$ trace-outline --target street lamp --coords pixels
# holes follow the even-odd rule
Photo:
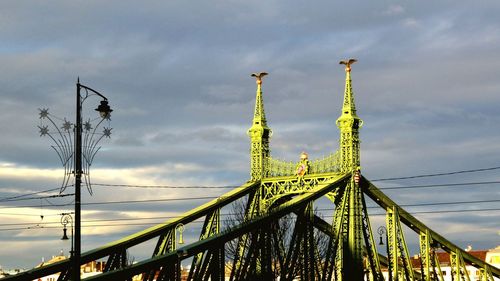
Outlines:
[[[387,231],[386,227],[382,226],[380,226],[377,231],[379,235],[380,240],[379,241],[379,245],[384,245],[383,238],[382,236],[385,235],[386,237],[386,242],[387,240]]]
[[[82,85],[78,79],[77,83],[76,112],[76,122],[75,129],[76,133],[75,142],[75,165],[74,163],[75,169],[74,171],[75,175],[75,247],[74,251],[75,251],[73,267],[73,280],[80,280],[80,266],[81,244],[81,193],[82,165],[82,137],[83,125],[81,113],[83,103],[90,95],[95,94],[104,99],[96,110],[100,113],[102,120],[109,119],[112,110],[108,105],[107,98],[98,92],[86,86]],[[85,92],[85,97],[82,98],[81,93],[82,88]]]
[[[74,184],[75,190],[75,208],[74,212],[75,218],[74,248],[72,258],[72,280],[80,280],[81,231],[81,192],[82,176],[83,174],[85,183],[90,194],[92,194],[89,169],[96,154],[100,147],[96,147],[103,137],[110,137],[111,133],[111,128],[105,126],[101,135],[96,131],[105,120],[110,121],[111,112],[113,111],[108,104],[108,99],[103,95],[97,91],[80,83],[79,78],[76,85],[76,122],[73,124],[65,119],[61,127],[57,126],[54,119],[63,120],[59,118],[52,118],[47,109],[40,109],[40,115],[41,123],[38,127],[40,130],[40,136],[49,136],[56,144],[52,147],[58,155],[65,170],[64,177],[60,192],[61,194],[68,187],[70,176],[74,175],[75,180]],[[95,110],[99,112],[100,118],[96,125],[92,124],[96,119],[83,122],[82,113],[82,109],[84,101],[91,96],[98,96],[102,99],[99,105]],[[49,129],[50,124],[56,130],[53,135]],[[43,124],[43,120],[48,120],[49,125]]]
[[[178,244],[184,244],[183,235],[184,229],[184,225],[182,223],[178,223],[175,228],[175,235],[176,235],[178,231],[179,233],[179,239]]]
[[[63,226],[63,238],[62,236],[61,240],[69,240],[68,236],[67,235],[67,227],[66,229],[67,224],[70,224],[71,230],[71,243],[70,258],[73,257],[74,248],[73,247],[74,243],[73,242],[73,219],[70,213],[62,213],[61,222],[61,223]]]
[[[387,228],[385,226],[381,226],[377,229],[377,233],[379,234],[379,245],[384,245],[383,238],[384,235],[385,237],[385,241],[387,258],[388,262],[388,280],[391,281],[392,281],[392,274],[391,261],[388,236]]]

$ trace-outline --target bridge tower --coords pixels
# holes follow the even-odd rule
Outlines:
[[[257,89],[256,92],[256,100],[252,126],[247,133],[251,141],[250,155],[251,169],[251,181],[257,181],[267,176],[268,158],[270,154],[269,141],[272,133],[271,129],[267,125],[267,121],[265,115],[262,93],[262,78],[268,73],[264,72],[254,73],[251,76],[256,78]]]
[[[363,280],[363,245],[362,196],[362,192],[358,183],[360,164],[360,149],[359,130],[364,122],[357,116],[351,77],[351,65],[357,61],[354,59],[340,61],[340,63],[345,65],[346,75],[344,97],[341,116],[337,119],[336,124],[340,131],[339,149],[340,155],[340,171],[343,173],[352,173],[353,178],[348,184],[344,193],[344,200],[348,209],[342,212],[344,215],[342,221],[348,221],[348,226],[347,230],[343,230],[343,247],[343,261],[341,266],[342,270],[343,280]]]

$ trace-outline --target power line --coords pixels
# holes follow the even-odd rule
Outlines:
[[[106,222],[129,221],[137,221],[166,219],[178,218],[178,216],[160,216],[156,217],[152,217],[130,218],[124,218],[104,219],[86,220],[82,220],[82,223]],[[53,224],[60,225],[60,221],[53,221],[51,222],[34,222],[28,223],[30,222],[18,223],[8,223],[0,224],[0,227],[9,226],[14,226],[33,225],[43,227],[41,226],[55,225]],[[231,216],[234,214],[221,214],[221,216]],[[196,221],[203,222],[202,218],[195,220]]]
[[[138,185],[106,184],[100,183],[102,184],[93,184],[93,186],[99,186],[122,187],[128,187],[147,188],[182,189],[195,189],[200,188],[213,189],[217,189],[238,188],[235,186],[173,186],[151,185]],[[477,185],[496,184],[500,184],[500,181],[487,181],[483,182],[474,182],[458,183],[440,184],[418,185],[403,186],[389,187],[382,187],[378,189],[390,190],[391,189],[399,189],[416,188],[439,187],[465,186],[470,185]],[[369,180],[372,181],[377,181],[375,180]]]
[[[477,169],[465,170],[456,171],[441,173],[430,174],[426,174],[411,176],[400,177],[384,178],[377,179],[371,180],[372,182],[379,181],[388,181],[399,180],[410,179],[419,178],[432,177],[443,176],[459,174],[467,173],[480,172],[487,171],[496,170],[500,169],[500,166],[496,166],[498,167],[493,167]]]
[[[114,201],[110,201],[92,202],[82,203],[82,205],[97,205],[114,204],[137,203],[147,203],[162,202],[175,201],[196,200],[215,199],[220,197],[212,196],[205,197],[198,197],[176,198],[156,199],[134,200]],[[419,185],[403,186],[391,187],[379,188],[382,190],[406,189],[438,187],[439,188],[447,187],[449,188],[454,187],[458,187],[472,185],[481,185],[496,184],[500,184],[500,181],[488,181],[486,182],[477,182],[457,183],[441,184]],[[0,208],[36,208],[41,206],[37,205],[25,205],[23,206],[4,206]],[[73,203],[53,204],[51,202],[51,207],[60,207],[71,206]],[[62,197],[69,196],[73,194],[64,194],[66,195],[50,196],[44,198]],[[45,197],[37,197],[33,198],[29,198],[30,200],[35,199],[40,199]],[[3,202],[9,202],[8,200]]]
[[[83,228],[88,227],[106,227],[127,226],[141,226],[156,225],[162,222],[152,222],[150,223],[133,223],[111,224],[89,224],[80,226]],[[0,229],[0,231],[26,230],[45,229],[57,229],[62,227],[60,226],[45,226],[42,224],[36,224],[36,225],[25,227],[12,228]],[[204,223],[204,221],[195,221],[197,220],[190,222],[191,223]],[[225,221],[227,220],[222,220]]]
[[[238,186],[180,186],[158,185],[143,185],[121,184],[117,184],[95,183],[94,186],[125,187],[152,188],[163,188],[190,189],[203,188],[207,189],[212,188],[218,188],[222,189],[235,188]],[[384,190],[399,189],[419,188],[440,187],[457,187],[471,185],[476,185],[499,184],[500,181],[488,181],[486,182],[474,182],[460,183],[438,184],[403,186],[379,188]],[[440,176],[476,172],[488,171],[500,169],[500,166],[487,168],[466,170],[443,173],[429,174],[404,177],[385,178],[372,180],[373,181],[386,181],[393,180]],[[83,203],[83,205],[96,205],[109,204],[153,202],[184,200],[213,199],[218,197],[192,197],[188,198],[157,199],[143,200],[114,201],[104,202],[97,202]],[[16,196],[1,198],[0,202],[5,202],[27,200],[32,200],[70,196],[71,194],[44,196],[28,198],[22,198],[22,197],[58,190],[60,188],[54,188]],[[39,207],[31,205],[24,206],[5,206],[2,208],[14,208]],[[55,207],[63,207],[73,205],[70,203],[66,204],[50,204]]]
[[[452,210],[430,211],[426,211],[412,212],[408,214],[426,214],[430,213],[434,214],[445,213],[456,213],[473,212],[496,211],[500,211],[500,208],[493,208],[489,209],[484,209],[462,210]],[[83,228],[88,227],[106,227],[129,226],[143,226],[156,225],[163,222],[153,222],[149,223],[134,223],[112,224],[96,224],[82,225]],[[33,226],[27,227],[0,229],[0,231],[28,230],[43,229],[56,229],[61,227],[59,226],[45,226],[38,224]],[[381,213],[376,214],[370,214],[370,216],[382,216],[387,214]],[[204,223],[204,221],[200,220],[196,220],[189,223]],[[329,216],[324,216],[324,218],[333,218],[333,215],[327,215]],[[224,219],[223,222],[233,221],[234,220]]]
[[[0,212],[0,215],[17,216],[33,216],[40,217],[40,215],[20,213],[12,213],[4,212]],[[51,216],[57,216],[61,214],[43,214],[44,217]]]
[[[112,201],[90,202],[85,203],[81,203],[81,205],[97,205],[114,204],[137,203],[145,203],[158,202],[181,201],[193,200],[197,200],[214,199],[222,197],[210,196],[205,197],[192,197],[176,198],[156,199],[134,200]],[[25,205],[21,206],[6,206],[0,207],[5,209],[8,208],[26,208],[41,207],[38,205]],[[48,207],[58,207],[71,206],[74,204],[68,203],[62,204],[53,204]]]
[[[491,200],[486,200],[466,201],[444,202],[424,203],[408,204],[403,204],[397,206],[404,207],[411,207],[430,206],[450,205],[461,204],[468,204],[487,203],[500,202],[500,199],[495,199]],[[380,208],[380,206],[369,206],[366,208]]]
[[[500,211],[500,208],[492,208],[488,209],[482,209],[462,210],[450,210],[430,211],[424,211],[408,212],[406,213],[413,214],[432,214],[451,213],[455,213],[474,212],[495,211]],[[387,215],[384,213],[379,213],[375,214],[370,214],[370,216],[378,216]]]
[[[17,201],[34,200],[43,199],[54,198],[65,197],[74,195],[74,193],[69,193],[71,194],[60,194],[43,196],[35,197],[22,198],[18,198],[7,200],[0,200],[0,202],[10,202]]]
[[[240,187],[236,185],[214,186],[183,186],[161,185],[150,185],[128,184],[121,184],[99,183],[92,183],[93,186],[122,187],[151,188],[180,189],[222,189],[237,188]],[[476,169],[462,170],[449,172],[430,174],[426,174],[400,177],[382,178],[369,180],[373,182],[380,181],[387,181],[431,177],[444,176],[458,174],[478,172],[496,170],[500,169],[500,166],[493,167]],[[499,181],[492,181],[494,182],[474,183],[463,183],[443,185],[410,186],[406,187],[396,187],[380,188],[383,189],[409,188],[412,187],[425,187],[448,186],[468,185],[483,184],[496,184],[500,183]],[[16,196],[0,198],[0,202],[7,201],[14,199],[37,194],[59,190],[62,188],[54,188],[52,189],[48,189],[36,192],[29,193]],[[63,188],[73,186],[75,185],[68,185]],[[40,199],[38,198],[32,198],[35,199]]]
[[[36,192],[28,193],[16,196],[0,198],[0,202],[2,201],[14,199],[37,194],[48,192],[59,190],[62,188],[64,188],[69,187],[74,185],[68,185],[68,186],[57,188],[49,189]]]
[[[430,177],[444,176],[451,175],[468,173],[481,172],[487,171],[496,170],[500,169],[500,166],[496,166],[494,167],[484,168],[465,170],[461,170],[449,172],[430,174],[426,174],[410,176],[399,177],[383,178],[371,180],[372,182],[379,181],[387,181],[407,179]],[[232,188],[239,187],[234,185],[222,186],[180,186],[158,185],[149,185],[127,184],[114,184],[100,183],[96,183],[92,185],[100,186],[121,187],[127,187],[150,188],[176,188],[180,189],[185,188],[189,189],[192,188]]]
[[[145,188],[152,188],[173,189],[222,189],[237,188],[240,187],[236,185],[218,186],[182,186],[160,185],[149,185],[127,184],[119,184],[97,183],[92,183],[92,186],[114,187],[124,187]]]
[[[150,188],[179,189],[222,189],[237,188],[240,187],[236,185],[214,186],[183,186],[161,185],[150,185],[128,184],[93,183],[92,186],[121,187]],[[464,170],[441,173],[417,175],[412,176],[385,178],[375,179],[371,180],[372,182],[381,181],[387,181],[418,178],[442,176],[458,174],[478,172],[496,170],[500,169],[500,166],[486,168],[465,170]],[[382,188],[380,189],[417,188],[430,187],[453,186],[470,185],[493,184],[498,184],[500,181],[493,181],[489,182],[482,182],[460,183],[432,185],[403,186],[399,187],[390,187]],[[53,188],[31,193],[24,194],[16,196],[0,198],[0,202],[9,201],[14,201],[11,199],[15,199],[31,195],[60,190],[60,188]],[[38,196],[34,198],[26,199],[27,200],[40,199]],[[68,185],[64,187],[70,187],[75,185]]]
[[[500,181],[488,181],[484,182],[476,182],[458,183],[440,184],[418,185],[405,186],[387,187],[381,187],[380,190],[407,189],[421,188],[438,187],[457,187],[475,185],[500,184]],[[99,202],[82,203],[83,205],[102,204],[110,203],[108,204],[128,203],[149,202],[166,201],[196,199],[213,199],[218,197],[190,197],[192,198],[185,199],[179,198],[181,199],[159,199],[141,200],[121,201]],[[69,194],[63,194],[43,196],[36,197],[22,198],[14,198],[9,200],[3,199],[5,200],[0,199],[0,202],[6,202],[21,201],[54,198],[73,196],[74,192]],[[168,186],[146,186],[152,188],[201,188],[201,187],[189,186],[178,187]],[[57,207],[64,206],[68,206],[72,204],[50,204]],[[224,186],[214,186],[212,187],[203,187],[204,188],[231,188]],[[132,185],[113,185],[123,187],[123,186],[130,187],[139,187]],[[19,206],[22,207],[30,207],[28,206]],[[145,186],[139,186],[142,187],[147,187]]]
[[[40,208],[40,205],[19,205],[15,206],[4,206],[0,207],[0,209],[4,209],[19,208]],[[74,204],[72,203],[64,203],[60,204],[53,204],[45,206],[43,207],[59,207],[74,206]],[[82,205],[84,204],[83,202]]]
[[[82,203],[82,205],[94,205],[113,204],[136,203],[153,202],[158,202],[177,201],[196,200],[213,199],[220,198],[211,196],[209,197],[193,197],[177,198],[157,199],[136,200],[113,201],[109,201],[95,202]]]
[[[418,188],[439,187],[456,187],[474,185],[479,185],[496,184],[500,184],[500,181],[488,181],[484,182],[475,182],[459,183],[439,184],[419,185],[402,186],[390,187],[384,187],[378,188],[382,190],[399,189]]]
[[[500,199],[496,200],[487,200],[465,201],[445,202],[423,203],[400,205],[398,206],[402,207],[408,207],[431,206],[447,205],[466,204],[489,203],[500,202]],[[104,222],[127,221],[141,220],[164,219],[168,219],[177,218],[180,216],[159,216],[155,217],[128,218],[101,219],[87,220],[81,221],[86,223],[91,222]],[[472,210],[466,209],[462,209],[460,210],[443,210],[425,211],[421,211],[411,212],[412,214],[425,213],[455,212],[474,211],[493,210],[497,209],[476,209]],[[5,226],[11,226],[33,224],[31,223],[7,223],[5,224],[0,224],[0,227]],[[59,222],[40,222],[36,224],[39,225],[59,224]],[[334,208],[323,208],[317,210],[321,211],[334,211]],[[238,214],[228,213],[224,213],[219,216],[233,216]],[[368,206],[367,208],[373,209],[374,208],[382,208],[379,206]],[[379,214],[371,214],[374,215],[381,215]]]

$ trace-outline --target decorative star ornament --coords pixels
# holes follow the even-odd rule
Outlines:
[[[103,135],[107,137],[108,138],[110,138],[111,134],[111,132],[112,128],[107,128],[105,127],[103,131]]]
[[[48,126],[38,126],[38,127],[40,130],[40,137],[47,135],[49,132]]]
[[[68,121],[65,118],[64,121],[62,128],[63,130],[68,132],[70,131],[72,127],[72,123]]]
[[[39,111],[39,117],[40,119],[44,119],[49,115],[48,111],[48,107],[47,109],[43,108],[45,109],[39,109],[40,113]]]
[[[92,130],[92,123],[91,125],[90,121],[86,121],[83,125],[85,130],[88,131]]]

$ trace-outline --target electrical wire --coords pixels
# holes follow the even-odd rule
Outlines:
[[[34,200],[43,199],[54,198],[58,198],[62,197],[73,196],[74,194],[75,193],[71,193],[67,194],[61,194],[42,196],[36,197],[22,198],[18,198],[7,200],[1,201],[0,199],[0,202],[10,202],[17,201]]]
[[[440,184],[418,185],[403,186],[389,187],[382,187],[378,189],[385,190],[404,189],[427,188],[433,187],[437,188],[448,187],[457,187],[477,185],[500,184],[500,181],[488,181],[484,182],[476,182],[458,183]],[[43,196],[36,197],[22,198],[14,198],[7,201],[5,197],[4,201],[0,199],[0,203],[3,202],[9,202],[20,201],[33,200],[53,198],[65,197],[74,195],[74,192],[69,194],[63,194]],[[201,187],[187,186],[180,187],[166,186],[140,186],[144,188],[201,188]],[[125,203],[149,202],[164,201],[168,199],[156,199],[154,200],[145,200],[123,201]],[[128,185],[107,185],[105,186],[128,187],[138,187],[138,186]],[[58,207],[63,206],[69,206],[70,202],[68,205],[55,204],[48,202],[50,205]],[[218,187],[214,186],[212,187],[203,187],[204,188],[229,188],[231,187],[221,186]],[[103,204],[107,202],[98,202],[96,203],[82,203],[85,204]],[[200,197],[200,199],[212,199],[217,197]],[[111,201],[110,204],[114,204],[123,203],[119,201]],[[101,184],[102,187],[105,184]]]
[[[157,199],[136,200],[113,201],[94,202],[82,203],[82,205],[93,205],[114,204],[122,204],[127,203],[125,204],[134,203],[155,202],[179,201],[193,200],[215,199],[220,197],[208,196],[206,197],[193,197],[177,198]]]
[[[97,205],[114,204],[137,203],[149,203],[162,202],[175,201],[196,200],[215,199],[220,197],[212,196],[205,197],[197,197],[177,198],[155,199],[135,200],[113,201],[89,202],[85,203],[81,203],[81,205]],[[489,181],[485,182],[477,182],[457,183],[441,184],[419,185],[401,186],[393,187],[389,187],[379,188],[382,190],[407,189],[425,188],[436,187],[440,188],[447,187],[449,188],[465,186],[474,185],[500,184],[500,181]],[[37,205],[23,205],[21,206],[4,206],[0,207],[0,208],[27,208],[40,207]],[[60,207],[71,206],[73,203],[54,204],[50,203],[51,206],[46,207]],[[33,197],[35,198],[30,198],[30,200],[43,198],[41,197]],[[62,195],[55,197],[64,197],[72,194]],[[52,199],[52,196],[48,197]],[[9,202],[8,200],[3,202]]]
[[[40,215],[30,214],[16,213],[0,212],[0,215],[15,216],[33,216],[40,217]],[[60,214],[44,214],[44,217],[51,216],[57,216]]]
[[[156,199],[134,200],[112,201],[91,202],[81,203],[81,205],[97,205],[116,204],[139,203],[163,202],[176,201],[200,200],[213,199],[220,198],[222,197],[210,196],[205,197],[192,197],[176,198]],[[23,205],[19,206],[4,206],[0,207],[0,209],[15,208],[35,208],[40,206],[38,205]],[[46,207],[57,207],[72,206],[72,203],[65,203],[61,204],[54,204]]]
[[[500,169],[500,166],[496,166],[494,167],[482,168],[456,171],[439,173],[431,174],[426,174],[400,177],[382,178],[369,180],[373,182],[380,181],[386,181],[399,180],[421,178],[430,177],[445,176],[459,174],[479,172],[489,171],[496,170]],[[149,185],[127,184],[119,184],[97,183],[92,184],[98,186],[121,187],[127,187],[150,188],[171,188],[180,189],[184,188],[188,189],[195,188],[234,188],[239,187],[235,185],[221,186],[180,186],[158,185]]]
[[[113,187],[152,188],[173,189],[222,189],[237,188],[240,187],[236,185],[214,186],[183,186],[161,185],[150,185],[128,184],[93,183],[92,186]],[[468,173],[488,171],[500,169],[500,166],[486,168],[465,170],[464,170],[441,173],[410,176],[374,179],[369,181],[375,182],[378,181],[386,181],[410,179],[418,178],[442,176],[459,174]],[[456,186],[474,185],[495,184],[499,184],[500,181],[489,181],[487,182],[477,182],[459,183],[441,184],[419,185],[406,186],[388,187],[383,187],[379,189],[394,189],[417,188],[435,187]],[[12,199],[21,198],[27,196],[58,190],[61,188],[53,188],[31,193],[24,194],[16,196],[0,198],[0,202],[11,201],[16,201]],[[44,197],[35,197],[24,199],[27,200],[41,199]],[[65,187],[70,187],[75,185],[69,185]]]
[[[98,183],[92,183],[92,186],[113,187],[123,187],[144,188],[151,188],[172,189],[220,189],[239,188],[241,187],[236,185],[218,186],[182,186],[160,185],[148,185],[126,184],[120,184]]]
[[[448,172],[431,174],[426,174],[411,176],[400,177],[384,178],[377,179],[371,180],[372,182],[379,181],[389,181],[398,180],[413,179],[418,178],[433,177],[460,174],[478,172],[496,170],[500,169],[500,166],[495,166],[497,167],[493,167],[477,169],[464,170]]]
[[[59,190],[62,188],[66,188],[74,185],[69,185],[67,186],[66,186],[58,188],[49,189],[36,192],[24,194],[16,196],[0,198],[0,202],[5,201],[12,200],[10,199],[15,199],[27,196],[34,195],[42,193],[54,191]]]
[[[423,203],[400,205],[398,206],[402,207],[410,207],[431,206],[465,204],[492,203],[496,202],[500,202],[500,199],[496,200],[487,200],[465,201],[445,202]],[[101,219],[87,220],[83,220],[82,223],[95,222],[104,222],[127,221],[141,220],[164,219],[168,219],[177,218],[180,216],[159,216],[155,217],[128,218]],[[423,211],[409,212],[412,214],[435,213],[456,212],[491,211],[500,210],[500,209],[490,208],[484,209],[473,209],[445,210]],[[10,223],[0,224],[0,227],[7,226],[13,226],[20,225],[33,224],[25,222],[26,223]],[[42,225],[57,224],[60,222],[46,222],[42,223],[37,223],[37,225]],[[317,211],[334,211],[334,208],[322,208]],[[232,216],[238,214],[224,213],[219,216]],[[368,206],[367,208],[371,209],[376,208],[380,208],[380,206]],[[385,215],[383,214],[369,214],[372,215]]]
[[[389,190],[392,189],[401,189],[416,188],[439,187],[465,186],[470,185],[477,185],[496,184],[500,184],[500,181],[487,181],[483,182],[476,182],[458,183],[440,184],[418,185],[403,186],[389,187],[380,187],[379,189]],[[116,184],[118,185],[108,184],[93,184],[93,186],[98,186],[121,187],[126,187],[149,188],[162,188],[169,189],[167,188],[178,189],[186,189],[205,188],[209,189],[210,188],[237,188],[234,186],[208,186],[204,187],[200,186],[171,186],[137,185],[122,185]]]
[[[490,200],[484,200],[468,201],[464,201],[444,202],[424,203],[406,204],[397,205],[400,207],[411,207],[432,206],[450,205],[463,204],[472,204],[485,203],[489,203],[500,202],[500,199],[494,199]],[[380,206],[369,206],[366,208],[380,208]]]
[[[122,187],[153,188],[163,188],[167,189],[171,188],[178,189],[193,189],[202,188],[206,189],[213,188],[224,189],[233,188],[237,188],[237,186],[230,185],[226,186],[180,186],[158,185],[144,185],[120,184],[94,183],[93,186]],[[500,181],[489,181],[485,182],[474,182],[460,183],[438,184],[418,185],[387,187],[379,188],[384,190],[405,189],[439,187],[458,187],[472,185],[500,184]],[[82,203],[82,205],[96,205],[111,204],[134,203],[160,202],[190,200],[214,199],[218,197],[191,197],[187,198],[179,198],[159,199],[139,200],[111,201]],[[465,170],[442,173],[417,175],[415,176],[399,177],[376,179],[370,181],[384,181],[430,177],[468,173],[488,171],[500,169],[500,166],[486,168]],[[58,190],[60,188],[54,188],[16,196],[0,198],[0,202],[6,202],[26,200],[31,200],[53,198],[70,196],[74,194],[65,194],[27,198],[22,197]],[[23,206],[4,206],[1,208],[24,208],[39,207],[34,205],[27,205]],[[58,204],[53,204],[49,202],[52,207],[61,207],[73,205],[72,203]]]
[[[475,182],[459,183],[439,184],[419,185],[402,186],[390,187],[384,187],[378,188],[382,190],[401,189],[409,189],[418,188],[439,187],[457,187],[475,185],[499,184],[500,184],[500,181],[487,181],[485,182]]]
[[[479,212],[490,211],[500,211],[500,208],[491,208],[489,209],[484,209],[462,210],[451,210],[429,211],[409,212],[409,214],[429,214],[452,213]],[[106,227],[129,226],[148,226],[157,225],[163,222],[153,222],[149,223],[134,223],[112,224],[93,224],[81,225],[82,228],[91,227]],[[43,229],[56,229],[61,227],[59,226],[46,226],[39,224],[35,224],[37,225],[27,227],[11,228],[0,229],[0,231],[28,230]],[[379,213],[375,214],[370,214],[370,216],[380,216],[387,215],[384,213]],[[196,220],[189,223],[204,223],[204,220]],[[333,218],[333,215],[326,215],[328,216],[323,216],[323,218]],[[223,219],[222,222],[235,221],[230,219]]]
[[[118,187],[154,188],[177,189],[221,189],[238,188],[238,185],[212,186],[183,186],[161,185],[150,185],[128,184],[121,184],[99,183],[92,183],[93,186]],[[431,177],[444,176],[458,174],[489,171],[500,169],[500,166],[494,166],[496,167],[483,168],[466,170],[462,170],[449,172],[430,174],[426,174],[400,177],[382,178],[369,180],[373,182],[380,181],[387,181]],[[50,192],[53,191],[62,189],[60,188],[53,188],[31,193],[16,196],[0,198],[0,202],[7,200],[14,199],[31,195],[34,195],[46,192]],[[496,184],[500,182],[496,181],[491,182],[477,183],[449,184],[452,185],[468,185],[493,183]],[[391,187],[389,188],[383,188],[385,189],[406,188],[410,187]],[[430,185],[426,186],[420,186],[423,187],[427,187],[438,186],[438,185]],[[64,187],[70,187],[75,185],[71,184]],[[445,185],[439,185],[440,187]],[[419,185],[414,187],[420,187]]]

